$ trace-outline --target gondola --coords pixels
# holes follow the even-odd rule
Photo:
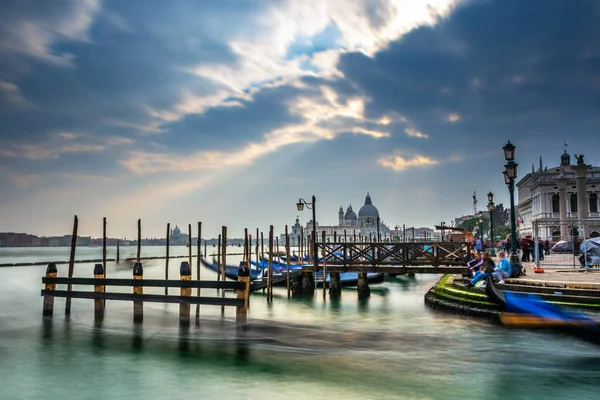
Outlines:
[[[225,272],[225,276],[230,279],[234,280],[238,280],[238,271],[239,267],[237,266],[226,265]],[[204,266],[210,269],[215,272],[218,272],[218,265],[214,259],[212,263],[210,263],[203,258],[201,258],[201,261]],[[251,279],[258,279],[261,277],[262,269],[251,269]]]
[[[534,329],[543,329],[577,338],[600,346],[600,320],[592,318],[581,312],[568,310],[550,303],[536,295],[501,291],[493,281],[491,273],[487,275],[486,293],[493,301],[503,307],[507,311],[500,315],[501,322],[506,326]]]

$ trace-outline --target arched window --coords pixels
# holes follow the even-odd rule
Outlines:
[[[598,198],[597,194],[593,193],[589,195],[589,211],[592,212],[598,212]]]
[[[557,213],[560,212],[559,197],[559,195],[558,194],[554,194],[553,196],[552,194],[552,211],[553,213]]]
[[[571,212],[575,213],[578,212],[577,201],[577,194],[572,194],[570,198]]]

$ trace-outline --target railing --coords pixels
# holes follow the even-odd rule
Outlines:
[[[463,256],[470,252],[471,244],[460,242],[431,242],[381,243],[341,243],[317,244],[318,253],[324,255],[327,265],[341,265],[345,266],[352,265],[397,265],[408,266],[429,265],[433,266],[448,265],[464,265]]]
[[[44,298],[43,307],[43,316],[52,316],[54,307],[54,297],[66,298],[65,314],[70,314],[71,304],[71,299],[94,299],[94,313],[96,321],[104,318],[105,300],[133,301],[133,322],[141,322],[143,318],[143,302],[175,303],[180,305],[179,317],[181,325],[188,325],[190,316],[190,304],[196,304],[196,318],[199,319],[199,305],[235,306],[238,319],[245,319],[248,307],[250,283],[250,273],[246,266],[240,266],[238,282],[221,281],[191,280],[191,272],[188,262],[182,262],[180,269],[180,280],[150,279],[143,279],[143,268],[141,263],[136,263],[133,272],[133,279],[125,279],[105,278],[103,264],[95,264],[93,272],[94,278],[66,277],[57,277],[57,269],[54,263],[49,264],[42,282],[45,286],[41,293]],[[221,297],[213,297],[201,296],[201,289],[231,289],[237,291],[237,298],[225,298],[223,292]],[[114,292],[106,292],[106,286],[129,287],[133,288],[131,293]],[[165,295],[143,293],[143,287],[156,287],[165,288]],[[72,291],[72,285],[93,286],[93,291]],[[180,295],[168,295],[168,288],[180,288]],[[56,290],[56,285],[67,285],[67,290]],[[196,296],[192,296],[192,289],[197,289]]]

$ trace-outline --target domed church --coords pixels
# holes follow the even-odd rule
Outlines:
[[[371,226],[376,228],[377,221],[380,216],[378,209],[373,205],[371,197],[369,193],[367,193],[364,204],[359,210],[358,215],[352,210],[352,204],[348,206],[344,214],[343,207],[340,207],[338,214],[340,226],[351,227],[357,227],[359,228]],[[387,226],[385,226],[379,218],[380,231],[387,230]]]

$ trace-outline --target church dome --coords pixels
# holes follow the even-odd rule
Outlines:
[[[344,219],[349,221],[350,220],[356,220],[357,218],[357,217],[356,213],[352,210],[352,206],[350,205],[347,209],[346,213],[345,214]]]
[[[375,206],[373,206],[371,198],[369,194],[368,192],[365,200],[365,204],[361,207],[359,211],[358,216],[360,219],[366,219],[370,217],[372,218],[376,218],[379,216],[379,212]]]
[[[172,235],[179,235],[181,232],[179,228],[177,227],[179,226],[176,226],[172,233],[174,234]]]

